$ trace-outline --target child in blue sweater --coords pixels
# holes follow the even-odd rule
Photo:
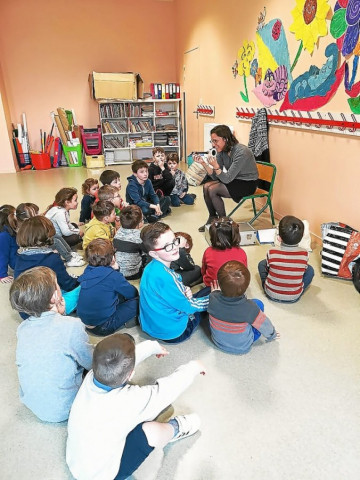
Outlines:
[[[149,168],[147,162],[140,160],[136,160],[132,165],[133,174],[127,178],[128,182],[126,190],[126,200],[130,205],[133,204],[138,205],[141,209],[143,213],[145,222],[150,223],[156,222],[160,218],[165,216],[171,213],[170,202],[171,204],[170,197],[166,196],[163,196],[159,199],[155,192],[151,182],[148,177],[149,175]]]
[[[23,273],[15,279],[10,289],[10,300],[12,307],[20,313],[25,313],[29,318],[20,324],[17,331],[17,340],[16,361],[20,386],[20,399],[33,413],[43,421],[50,422],[61,422],[67,420],[71,406],[82,382],[84,370],[91,370],[93,348],[88,342],[88,336],[80,320],[76,318],[63,316],[65,308],[64,301],[55,274],[49,267],[35,267]]]
[[[45,266],[51,268],[57,276],[57,280],[64,296],[66,308],[65,310],[66,314],[72,313],[76,307],[80,290],[79,284],[77,280],[68,274],[59,254],[52,249],[53,239],[55,233],[55,229],[51,221],[47,218],[43,216],[34,216],[23,222],[18,231],[17,236],[17,241],[19,248],[14,271],[14,277],[16,278],[25,271],[31,268],[39,266]],[[21,314],[22,318],[26,318],[25,314]]]
[[[91,220],[92,206],[96,200],[99,188],[99,184],[97,179],[92,178],[88,178],[82,185],[82,191],[83,197],[81,203],[81,208],[79,220],[79,225],[83,225]]]
[[[4,205],[0,207],[0,283],[11,283],[13,280],[13,276],[9,275],[8,268],[15,269],[16,254],[17,250],[16,235],[9,223],[9,215],[15,213],[15,207],[8,205]]]
[[[157,222],[144,227],[141,233],[141,237],[145,247],[152,260],[145,268],[140,282],[140,321],[142,329],[151,336],[169,343],[179,343],[189,338],[200,323],[201,317],[200,313],[207,310],[209,300],[209,296],[198,297],[192,294],[190,287],[185,287],[179,274],[170,268],[171,263],[179,259],[179,250],[180,240],[166,223]]]
[[[89,264],[79,279],[81,287],[77,309],[77,312],[83,323],[87,326],[88,332],[96,335],[103,336],[110,335],[130,321],[135,322],[138,314],[138,290],[128,282],[120,272],[115,259],[115,250],[110,240],[100,238],[91,241],[86,248],[85,253],[86,258]]]

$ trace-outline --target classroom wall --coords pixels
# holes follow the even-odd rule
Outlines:
[[[10,125],[10,114],[6,95],[5,88],[2,71],[1,62],[0,64],[0,172],[10,173],[15,171],[15,161],[14,154],[12,148],[11,143],[8,139],[12,136]]]
[[[264,4],[263,0],[244,2],[229,0],[223,2],[200,0],[176,0],[177,34],[176,38],[178,73],[187,101],[188,152],[202,147],[204,122],[233,124],[237,138],[246,145],[249,137],[250,124],[235,119],[236,106],[262,106],[251,94],[249,103],[245,104],[238,93],[244,90],[241,78],[234,79],[231,70],[244,39],[255,41],[255,31],[259,12],[263,10]],[[311,231],[319,235],[321,222],[340,220],[360,229],[358,190],[357,185],[360,177],[359,138],[346,136],[270,126],[270,142],[271,160],[279,167],[274,194],[274,207],[278,218],[290,214],[309,220]],[[292,21],[291,11],[295,5],[295,1],[271,0],[266,3],[268,21],[274,18],[281,18],[288,31]],[[297,76],[307,70],[312,63],[321,67],[324,62],[324,50],[330,39],[320,39],[312,57],[306,52],[301,57],[293,73]],[[324,109],[331,112],[350,112],[345,94],[339,93]],[[192,113],[198,103],[215,105],[216,116],[212,118],[197,117]],[[293,34],[287,33],[291,60],[295,57],[299,45]],[[248,80],[248,88],[254,87],[251,76]],[[328,5],[334,6],[335,2],[331,0]]]
[[[40,128],[49,132],[51,125],[50,112],[60,106],[75,109],[77,121],[87,127],[97,126],[98,120],[97,103],[89,97],[88,72],[140,72],[144,81],[145,91],[149,91],[149,82],[170,82],[176,80],[175,41],[175,22],[173,2],[154,0],[85,0],[19,0],[15,2],[0,0],[1,7],[0,24],[0,56],[3,72],[5,93],[8,101],[11,122],[19,123],[23,112],[27,114],[30,142],[33,149],[40,149]],[[14,171],[12,153],[1,149],[0,172]],[[0,128],[0,145],[9,142],[7,132]]]

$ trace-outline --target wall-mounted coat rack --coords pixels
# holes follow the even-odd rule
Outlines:
[[[285,111],[281,113],[277,110],[266,109],[267,113],[268,122],[273,125],[291,128],[301,128],[311,130],[335,133],[347,135],[360,136],[360,116],[350,113],[346,114],[342,113],[308,112],[292,111]],[[252,108],[242,107],[236,109],[236,118],[240,120],[251,121],[252,118],[260,108]]]

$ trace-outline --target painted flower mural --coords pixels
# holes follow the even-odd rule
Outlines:
[[[243,76],[244,80],[245,94],[242,92],[240,92],[241,97],[245,102],[249,102],[247,86],[246,77],[250,75],[251,63],[254,57],[255,51],[255,47],[254,42],[250,41],[244,40],[242,47],[238,50],[238,74]]]
[[[331,21],[330,30],[331,35],[336,39],[337,45],[343,56],[351,55],[358,44],[360,32],[360,0],[338,0],[335,5],[334,11],[334,15]]]
[[[326,18],[330,8],[328,4],[328,0],[296,0],[296,7],[291,11],[294,21],[290,27],[290,31],[295,34],[296,39],[301,41],[297,58],[300,54],[302,49],[306,49],[311,54],[312,54],[319,37],[327,36],[327,29]]]

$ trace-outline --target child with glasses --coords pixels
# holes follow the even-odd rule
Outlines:
[[[111,185],[104,185],[99,189],[98,196],[98,201],[105,200],[109,201],[113,203],[115,207],[115,221],[113,225],[117,230],[120,226],[120,213],[122,209],[129,205],[124,201],[120,194],[121,184],[119,188]]]
[[[254,299],[247,299],[246,292],[250,282],[250,272],[244,264],[235,260],[232,260],[225,263],[219,270],[217,275],[218,289],[213,291],[210,295],[208,311],[211,334],[213,340],[217,347],[228,353],[237,354],[244,354],[250,351],[253,343],[259,339],[262,335],[269,341],[277,339],[279,336],[271,322],[264,313],[264,305],[260,300]]]
[[[206,287],[202,292],[209,295],[211,283],[217,280],[217,274],[220,267],[229,260],[237,260],[246,266],[247,266],[247,257],[245,252],[240,246],[240,234],[238,224],[228,217],[223,217],[212,221],[209,231],[211,246],[206,249],[203,255],[201,272],[203,276],[203,281]]]
[[[159,222],[145,226],[140,234],[145,247],[152,260],[145,268],[140,283],[140,321],[142,329],[151,336],[169,343],[179,343],[189,338],[200,323],[201,317],[200,313],[207,310],[209,298],[205,296],[200,298],[199,294],[193,295],[189,287],[185,287],[179,274],[170,268],[171,262],[178,260],[179,252],[180,238],[175,235],[168,225]]]

